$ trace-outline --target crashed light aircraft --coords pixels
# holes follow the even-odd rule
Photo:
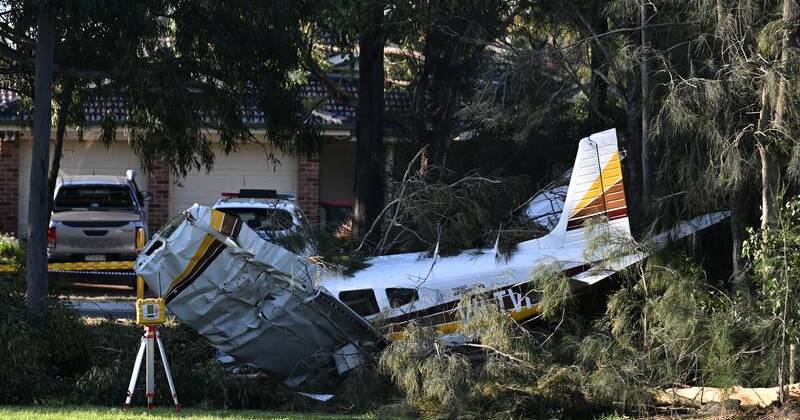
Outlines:
[[[643,252],[607,259],[587,255],[588,229],[583,222],[597,217],[615,237],[631,238],[617,136],[613,129],[581,139],[559,221],[548,235],[520,243],[509,258],[498,258],[497,249],[471,250],[449,257],[419,253],[380,256],[369,259],[368,266],[351,277],[327,272],[306,258],[264,240],[236,217],[196,204],[154,235],[136,261],[135,269],[151,289],[163,296],[170,311],[228,354],[292,385],[298,384],[320,369],[335,364],[341,374],[382,348],[410,322],[435,327],[446,334],[457,330],[460,320],[459,302],[466,291],[482,290],[519,322],[537,315],[535,296],[530,280],[533,269],[557,266],[573,284],[590,286],[647,257]],[[712,213],[683,223],[656,239],[663,245],[721,221],[728,213]],[[388,326],[388,337],[375,329],[370,321],[379,314]]]

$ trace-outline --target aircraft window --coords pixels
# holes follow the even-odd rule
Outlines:
[[[360,289],[358,290],[343,291],[339,293],[339,299],[343,302],[359,315],[366,316],[377,314],[379,310],[378,304],[373,289]]]
[[[419,296],[416,289],[408,288],[386,288],[386,294],[391,308],[397,308],[411,303],[419,300]]]
[[[169,239],[171,236],[184,220],[186,220],[183,215],[179,215],[175,217],[165,225],[160,228],[158,232],[158,235],[165,239]]]
[[[290,212],[282,209],[272,208],[222,208],[220,210],[227,214],[237,217],[247,224],[250,227],[256,230],[262,230],[271,232],[276,231],[281,231],[291,229],[294,225],[294,221]]]

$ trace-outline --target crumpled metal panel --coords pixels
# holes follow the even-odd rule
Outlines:
[[[225,352],[241,361],[251,364],[290,384],[297,384],[321,367],[332,364],[332,354],[345,345],[352,344],[363,352],[370,353],[383,343],[383,338],[371,325],[322,288],[314,286],[317,273],[316,267],[304,258],[263,240],[253,230],[240,223],[234,228],[230,219],[221,220],[221,213],[206,207],[195,205],[185,212],[185,217],[167,238],[162,237],[163,230],[153,237],[137,260],[135,268],[150,288],[167,297],[167,306],[176,317],[196,330]],[[227,229],[232,237],[220,235]],[[214,257],[215,246],[222,248]]]

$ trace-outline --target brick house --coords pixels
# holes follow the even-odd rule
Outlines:
[[[324,217],[323,204],[328,202],[341,204],[352,203],[355,160],[355,113],[352,108],[327,97],[325,87],[312,80],[302,87],[300,94],[311,99],[321,98],[322,106],[314,112],[322,129],[323,141],[318,156],[288,156],[256,144],[246,144],[228,156],[218,151],[213,170],[193,172],[183,179],[173,179],[165,165],[158,165],[149,175],[142,172],[139,160],[128,145],[128,137],[124,129],[119,129],[116,141],[107,148],[99,140],[100,129],[91,125],[98,124],[109,112],[125,125],[124,97],[97,97],[84,104],[85,117],[88,124],[84,131],[83,141],[79,141],[75,128],[68,131],[65,137],[61,167],[61,174],[124,174],[127,169],[139,169],[139,188],[153,193],[153,200],[147,205],[151,232],[194,203],[212,206],[224,191],[236,191],[240,188],[261,188],[296,194],[298,203],[312,222],[318,225]],[[0,95],[0,232],[10,232],[22,237],[26,234],[28,191],[32,143],[32,132],[18,123],[17,98],[12,92],[2,91]],[[404,92],[386,92],[386,111],[404,112],[408,107],[408,97]],[[264,117],[255,110],[243,118],[257,137],[263,132]],[[357,93],[357,82],[351,79],[339,81],[352,95]],[[271,151],[280,163],[276,165],[270,164],[265,155]]]

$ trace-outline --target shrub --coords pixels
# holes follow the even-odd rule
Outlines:
[[[69,379],[88,367],[89,363],[88,355],[93,353],[93,340],[77,313],[68,308],[58,299],[50,299],[46,328],[37,328],[41,317],[31,312],[26,305],[24,295],[7,286],[0,286],[0,350],[4,355],[0,362],[0,403],[28,403],[47,398],[60,393]]]
[[[10,264],[18,266],[23,266],[25,253],[24,248],[20,242],[15,237],[5,234],[0,234],[0,264]]]
[[[579,367],[561,364],[552,358],[548,345],[559,338],[541,339],[525,330],[497,306],[473,296],[462,299],[462,307],[469,307],[469,316],[460,331],[467,340],[463,345],[447,341],[434,330],[411,325],[406,328],[406,338],[393,342],[381,355],[380,366],[406,395],[407,403],[423,415],[437,417],[495,418],[500,417],[515,418],[537,413],[545,417],[583,416],[590,407],[584,399],[582,391],[583,381]]]
[[[31,312],[25,301],[25,296],[8,285],[0,285],[0,349],[4,355],[0,360],[0,404],[24,404],[45,401],[58,401],[83,404],[118,405],[124,400],[143,329],[129,321],[99,320],[85,320],[58,298],[50,297],[46,328],[38,328],[41,317]],[[285,386],[243,365],[222,366],[214,359],[216,349],[194,331],[183,324],[171,322],[162,327],[162,335],[181,402],[187,405],[206,407],[259,408],[283,408],[293,395]],[[158,405],[171,405],[171,395],[158,353],[156,348],[156,394]],[[144,403],[144,370],[139,375],[134,404]]]
[[[180,402],[185,405],[209,408],[279,408],[287,399],[280,395],[287,388],[278,382],[257,374],[253,369],[241,365],[223,366],[214,359],[217,351],[207,340],[185,325],[172,321],[159,328],[167,354]],[[88,365],[77,378],[66,395],[69,402],[114,405],[121,403],[125,396],[143,329],[129,321],[100,320],[86,329],[92,333],[95,349]],[[156,364],[155,380],[157,405],[172,405],[171,395],[158,351],[156,347]],[[144,404],[144,371],[142,367],[137,383],[133,404]]]

